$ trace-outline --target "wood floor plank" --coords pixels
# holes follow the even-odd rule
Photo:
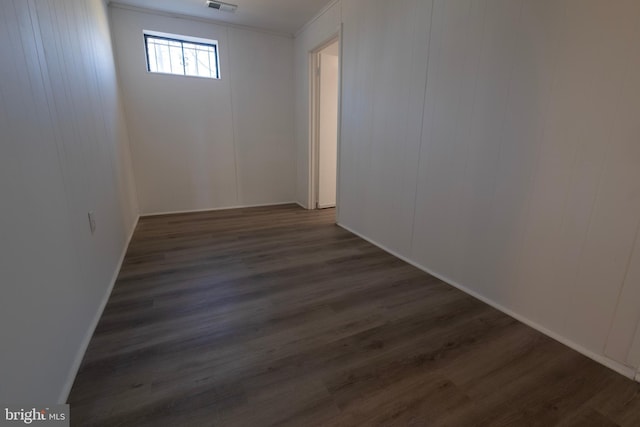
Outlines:
[[[354,426],[358,425],[475,426],[640,426],[640,386],[433,277],[409,265],[335,225],[334,210],[308,211],[292,205],[142,217],[132,240],[115,287],[87,351],[70,396],[72,426]]]

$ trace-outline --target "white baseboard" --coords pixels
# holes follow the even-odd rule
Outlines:
[[[640,371],[636,372],[634,368],[624,365],[605,356],[598,354],[543,326],[503,306],[452,280],[429,269],[406,257],[401,255],[381,244],[338,222],[337,225],[411,265],[435,277],[477,299],[544,334],[597,362],[631,379],[640,382]]]
[[[260,204],[246,205],[237,205],[224,207],[210,208],[188,210],[166,211],[150,213],[145,213],[140,215],[141,218],[156,216],[168,215],[181,214],[192,213],[205,212],[227,210],[247,208],[265,207],[274,206],[279,206],[291,204],[300,204],[296,201],[289,201],[287,202],[281,202]]]
[[[298,201],[295,202],[295,203],[302,208],[306,210],[309,210],[304,204]]]
[[[110,283],[103,297],[99,307],[82,341],[70,370],[68,374],[67,379],[62,389],[58,399],[58,403],[62,404],[66,403],[77,374],[87,349],[114,287],[125,257],[127,251],[136,228],[140,218],[139,214],[133,225],[121,254]]]

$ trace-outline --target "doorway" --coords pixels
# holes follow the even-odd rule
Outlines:
[[[340,75],[339,52],[339,42],[337,37],[322,45],[319,49],[311,53],[311,84],[312,91],[311,98],[311,161],[312,179],[310,193],[313,209],[336,208],[337,199],[338,140],[339,106],[339,79]]]

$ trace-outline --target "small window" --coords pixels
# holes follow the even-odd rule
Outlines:
[[[145,31],[144,35],[146,51],[147,67],[148,72],[220,79],[217,41],[212,40],[200,39],[184,36],[159,33]]]

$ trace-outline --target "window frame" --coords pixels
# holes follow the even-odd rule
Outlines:
[[[217,40],[207,39],[181,35],[157,32],[155,31],[143,30],[143,36],[145,53],[146,69],[147,73],[152,74],[168,75],[182,77],[190,77],[214,80],[221,80],[221,74],[219,56],[219,44]],[[162,72],[163,71],[152,71],[149,56],[148,38],[163,40],[171,42],[179,43],[182,50],[182,62],[183,74]],[[213,56],[215,60],[215,71],[214,76],[203,76],[186,74],[186,70],[184,48],[184,43],[202,46],[209,48],[213,48],[214,52]]]

